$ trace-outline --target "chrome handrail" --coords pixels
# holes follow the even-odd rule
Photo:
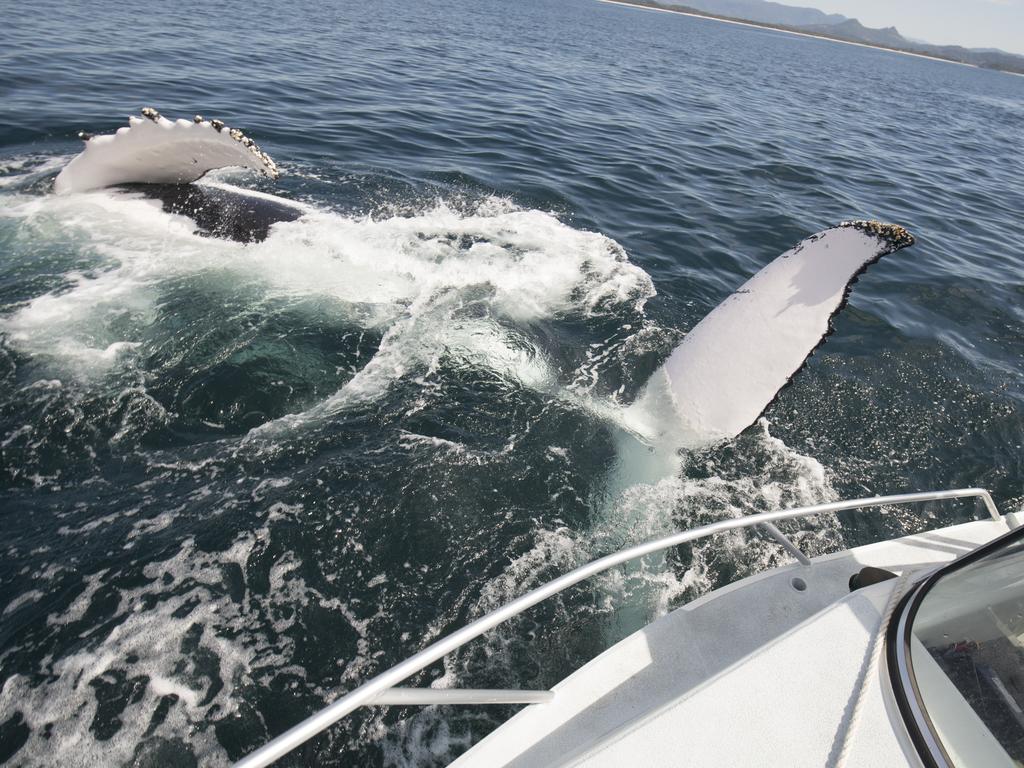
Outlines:
[[[831,512],[898,504],[965,498],[981,498],[992,520],[1001,520],[1000,514],[987,490],[979,488],[962,489],[883,496],[835,502],[727,519],[640,544],[603,557],[577,568],[527,593],[430,645],[402,662],[380,674],[301,722],[235,764],[234,768],[264,768],[361,706],[373,705],[376,699],[403,681],[479,636],[548,598],[590,577],[628,561],[681,544],[727,531]]]

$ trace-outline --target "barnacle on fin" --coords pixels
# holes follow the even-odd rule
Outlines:
[[[852,220],[839,223],[839,227],[849,227],[875,236],[883,240],[895,251],[914,244],[915,239],[911,233],[901,226],[872,220]]]
[[[151,107],[144,107],[141,111],[142,116],[147,118],[155,122],[159,120],[161,116],[159,112],[155,109]]]

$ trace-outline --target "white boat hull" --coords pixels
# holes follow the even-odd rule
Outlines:
[[[841,762],[851,766],[920,766],[890,696],[884,662],[875,666],[865,682],[867,662],[893,589],[906,582],[893,579],[850,593],[847,580],[866,564],[903,574],[935,568],[1009,530],[1005,519],[979,521],[861,547],[756,575],[716,591],[673,612],[628,637],[555,686],[553,702],[526,708],[453,763],[457,768],[567,766],[805,766],[817,768]],[[862,698],[856,718],[850,718],[856,698]],[[807,586],[802,592],[792,585],[799,578]]]

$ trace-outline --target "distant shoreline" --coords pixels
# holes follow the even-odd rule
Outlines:
[[[982,69],[978,65],[943,57],[930,55],[892,47],[855,41],[833,36],[804,31],[779,25],[775,25],[703,13],[695,10],[685,10],[625,0],[600,0],[600,2],[644,10],[669,13],[742,26],[750,27],[855,46],[867,48],[978,69]],[[1008,70],[991,69],[1008,74],[1019,74]]]

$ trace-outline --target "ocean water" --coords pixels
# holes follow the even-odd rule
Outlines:
[[[1024,153],[1024,79],[920,58],[586,0],[173,3],[44,1],[5,8],[0,68],[0,760],[12,765],[225,765],[431,641],[556,574],[623,545],[724,517],[842,497],[974,485],[988,487],[1005,510],[1024,504]],[[862,277],[832,336],[755,426],[733,441],[629,466],[618,453],[625,409],[684,333],[749,275],[808,234],[855,216],[903,223],[918,237],[917,246],[885,259]],[[279,183],[223,172],[219,179],[307,202],[316,212],[249,246],[195,236],[186,222],[107,195],[53,197],[52,177],[79,149],[76,131],[110,132],[147,104],[174,118],[200,113],[245,129],[284,169]],[[410,685],[548,687],[641,622],[731,579],[786,560],[770,542],[737,533],[586,584],[532,611],[423,672]],[[512,713],[513,708],[362,709],[281,765],[441,766]],[[979,516],[970,504],[827,517],[789,527],[813,553]]]

